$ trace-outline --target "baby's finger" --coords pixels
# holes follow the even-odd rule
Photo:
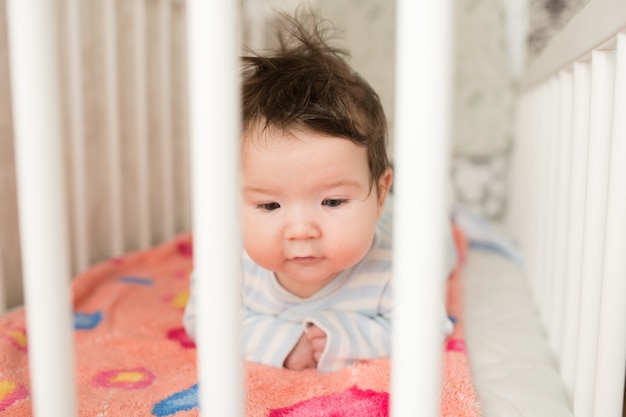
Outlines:
[[[322,337],[326,338],[326,333],[317,326],[311,323],[307,328],[306,334],[308,339],[311,340]]]
[[[316,338],[311,341],[311,345],[314,352],[314,353],[321,352],[325,349],[326,341],[326,337],[321,337],[323,338]]]

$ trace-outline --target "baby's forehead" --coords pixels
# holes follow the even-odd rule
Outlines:
[[[261,122],[254,122],[247,127],[242,133],[242,147],[244,150],[249,146],[261,149],[268,150],[284,146],[287,143],[300,141],[305,138],[309,140],[312,138],[316,140],[323,141],[326,139],[340,139],[355,143],[355,141],[342,136],[336,136],[317,131],[309,127],[296,123],[285,126],[279,126],[272,124]]]
[[[242,145],[252,144],[258,146],[269,144],[271,145],[273,142],[285,140],[296,140],[301,134],[317,134],[313,130],[304,126],[295,123],[284,126],[274,124],[265,120],[258,120],[248,124],[246,128],[242,133]]]

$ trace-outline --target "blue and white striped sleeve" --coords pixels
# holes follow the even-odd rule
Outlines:
[[[246,360],[278,367],[282,367],[286,358],[302,335],[304,327],[302,322],[289,321],[276,316],[256,313],[246,308],[243,313],[242,334],[243,353]],[[192,274],[190,281],[190,294],[183,317],[184,328],[191,339],[196,340],[196,300],[194,286],[194,275]]]
[[[354,311],[344,310],[327,310],[316,313],[306,319],[306,323],[313,323],[326,333],[326,346],[316,368],[323,372],[332,372],[359,360],[389,357],[391,353],[391,317],[392,311],[391,286],[389,282],[383,289],[378,302],[377,315],[371,316]],[[364,299],[363,304],[371,303],[372,299]]]
[[[285,360],[303,334],[303,324],[300,322],[289,321],[279,317],[260,314],[247,310],[244,314],[242,334],[242,341],[245,359],[253,362],[265,364],[277,367],[283,367]]]
[[[347,311],[326,311],[318,312],[307,321],[316,325],[326,333],[326,346],[316,368],[323,372],[330,372],[335,371],[351,364],[358,360],[371,359],[390,356],[391,343],[390,336],[390,318],[382,316],[368,317],[355,312]]]

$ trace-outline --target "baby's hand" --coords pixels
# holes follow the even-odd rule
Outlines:
[[[284,361],[284,367],[288,369],[300,371],[305,369],[316,368],[317,362],[314,358],[314,352],[311,343],[304,333],[302,335],[292,350]]]
[[[309,341],[311,345],[315,362],[319,362],[319,360],[325,348],[327,337],[325,332],[315,325],[311,323],[307,328],[306,337]]]

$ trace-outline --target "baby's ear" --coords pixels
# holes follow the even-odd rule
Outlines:
[[[390,191],[393,179],[393,172],[391,167],[387,167],[378,180],[378,203],[379,211],[382,211],[388,192]]]

